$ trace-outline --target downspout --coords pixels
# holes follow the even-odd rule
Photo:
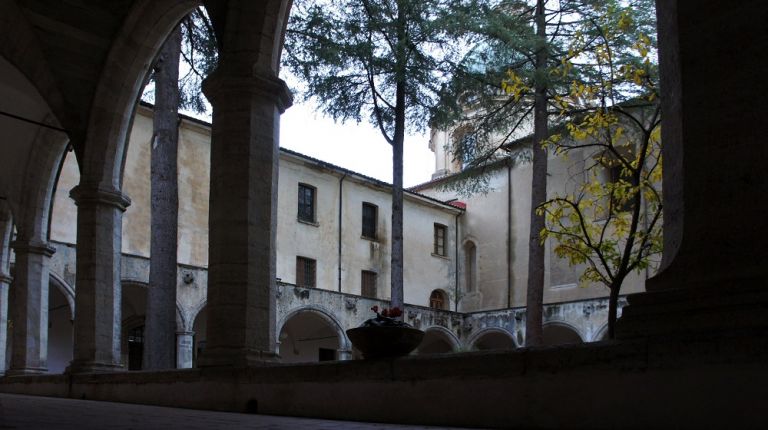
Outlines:
[[[342,220],[343,198],[343,190],[342,186],[345,179],[347,175],[346,171],[340,179],[339,183],[338,216],[338,291],[342,293]]]
[[[454,261],[455,271],[454,269],[455,277],[455,290],[454,311],[458,313],[459,289],[459,263],[458,265],[459,257],[459,218],[464,212],[458,212],[455,217],[455,257]]]
[[[512,182],[511,173],[512,163],[510,158],[507,161],[508,190],[507,197],[507,287],[508,293],[507,308],[512,308],[512,289],[513,285],[512,276],[512,259],[513,255],[512,250],[512,232],[511,221],[512,199]]]

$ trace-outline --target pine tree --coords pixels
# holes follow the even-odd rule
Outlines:
[[[154,95],[153,135],[151,153],[151,221],[150,268],[142,365],[143,369],[169,369],[175,367],[176,323],[177,245],[178,241],[178,143],[179,109],[188,109],[199,113],[206,112],[206,104],[200,90],[201,81],[216,65],[216,47],[212,29],[203,10],[197,9],[182,20],[165,41],[153,67]],[[180,61],[188,71],[180,77]]]
[[[336,120],[361,122],[364,118],[378,128],[385,139],[393,147],[393,179],[391,245],[391,307],[403,307],[403,146],[406,129],[425,129],[439,99],[438,95],[452,73],[458,48],[456,35],[460,33],[461,17],[473,11],[473,2],[469,0],[343,0],[331,2],[296,1],[288,27],[284,64],[305,83],[304,98],[317,100],[323,112]]]

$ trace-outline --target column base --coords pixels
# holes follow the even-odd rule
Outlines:
[[[4,376],[10,377],[14,376],[35,375],[43,374],[48,372],[48,368],[41,368],[25,367],[27,368],[15,369],[11,368],[6,370]]]
[[[278,362],[280,358],[278,354],[272,351],[217,349],[206,349],[201,355],[198,361],[198,367],[233,367],[237,368],[261,366]]]
[[[64,372],[68,374],[91,373],[106,373],[123,372],[126,370],[124,366],[120,365],[102,363],[78,360],[73,360]]]
[[[680,288],[627,295],[628,305],[622,309],[622,317],[616,322],[616,337],[620,339],[628,339],[653,336],[678,335],[709,332],[741,330],[768,329],[768,291],[760,281],[744,286],[722,286],[702,288]]]

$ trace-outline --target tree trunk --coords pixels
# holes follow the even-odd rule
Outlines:
[[[538,0],[536,10],[536,24],[538,40],[536,55],[535,97],[534,102],[534,133],[532,171],[531,215],[529,239],[529,253],[526,320],[526,346],[542,345],[543,341],[542,315],[543,307],[544,265],[545,260],[544,246],[541,242],[540,233],[544,226],[544,216],[537,214],[537,208],[546,201],[547,171],[547,155],[541,144],[548,137],[547,98],[546,71],[547,59],[544,0]]]
[[[177,154],[178,150],[179,64],[181,41],[180,27],[176,27],[169,36],[162,49],[155,65],[155,91],[154,130],[151,154],[151,231],[150,268],[144,338],[143,369],[170,369],[175,367],[176,323],[177,244],[178,203]]]
[[[608,339],[615,339],[615,327],[617,319],[617,308],[618,298],[622,281],[617,283],[613,283],[610,287],[608,322]]]
[[[404,7],[398,1],[398,14],[397,18],[398,32],[398,43],[395,54],[397,71],[396,77],[395,129],[392,143],[393,149],[393,179],[392,212],[391,279],[391,307],[397,307],[402,310],[404,305],[403,278],[403,152],[405,129],[405,86],[404,75],[406,57],[404,51],[405,27],[406,23]],[[397,319],[403,319],[402,315]]]

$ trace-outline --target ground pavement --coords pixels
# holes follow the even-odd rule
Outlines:
[[[122,430],[132,429],[141,430],[170,430],[179,428],[184,430],[211,429],[323,429],[361,430],[388,429],[396,430],[407,429],[438,429],[433,427],[367,423],[273,416],[208,411],[95,401],[4,394],[0,393],[0,429],[35,430],[54,429],[59,430],[86,430],[95,429]]]

